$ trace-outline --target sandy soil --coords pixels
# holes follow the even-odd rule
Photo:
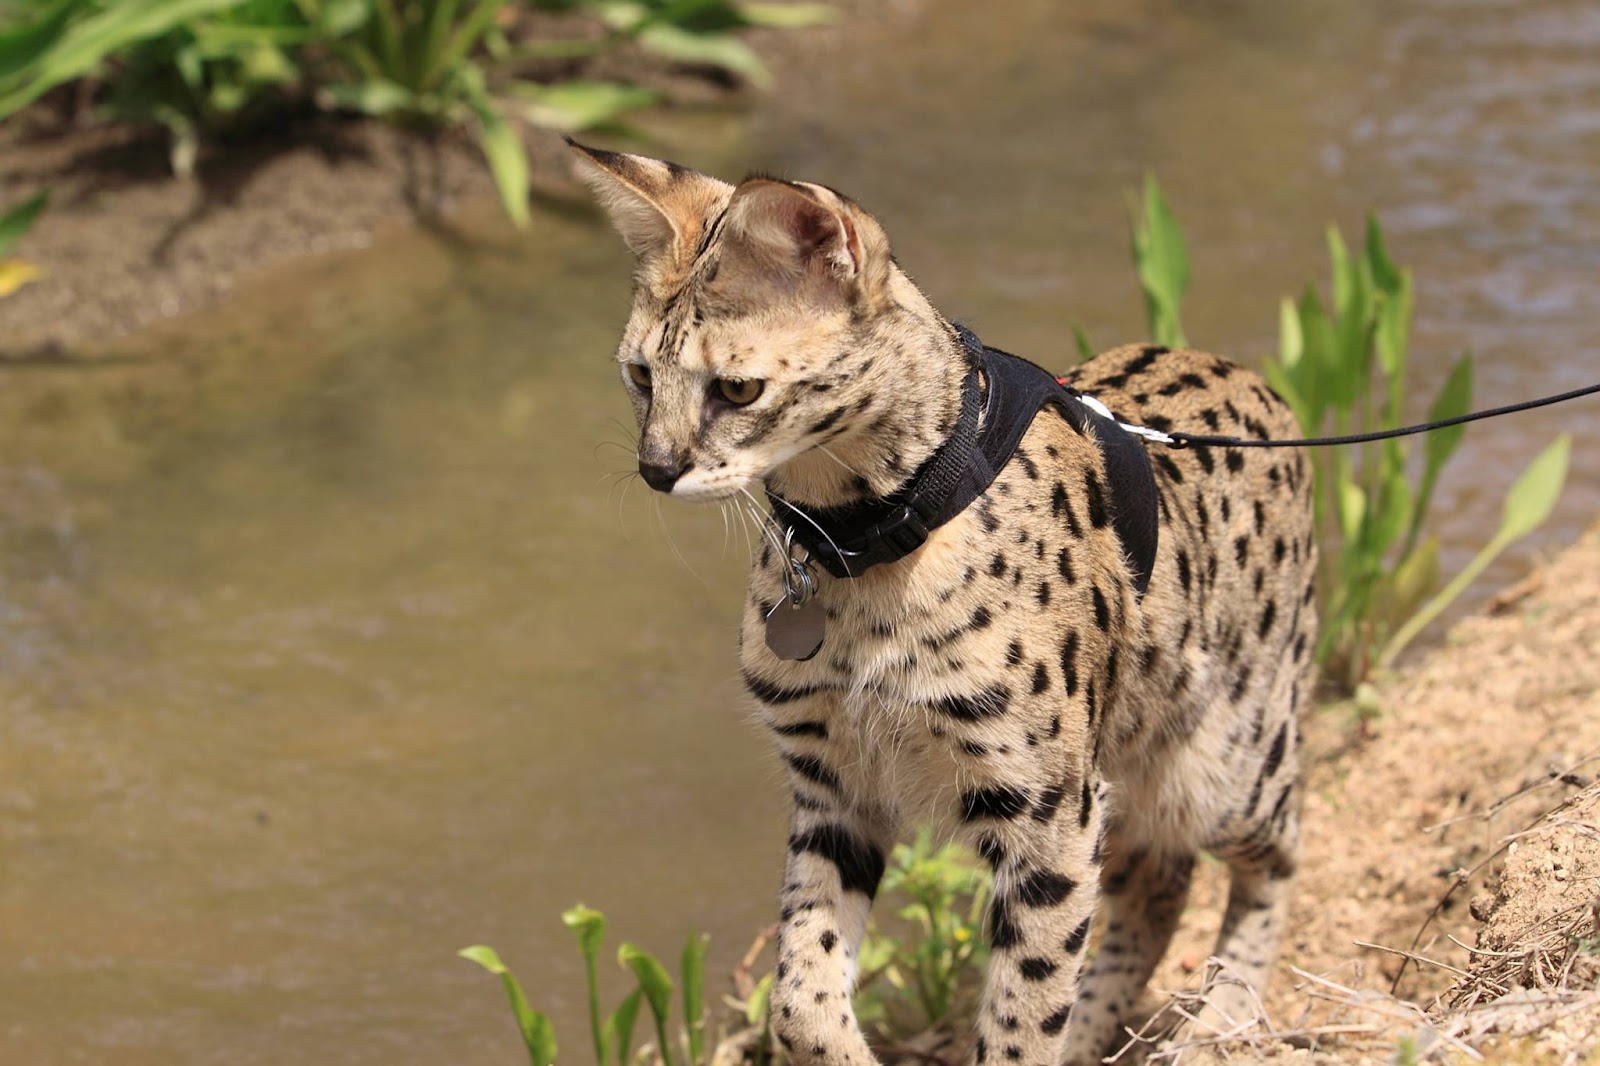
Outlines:
[[[1289,945],[1251,1040],[1231,1046],[1230,1061],[1392,1062],[1406,1040],[1419,1056],[1466,1061],[1465,1045],[1482,1045],[1490,1061],[1600,1062],[1600,939],[1600,914],[1600,788],[1590,787],[1600,772],[1600,525],[1571,548],[1497,600],[1490,613],[1460,622],[1442,646],[1415,659],[1379,685],[1380,709],[1366,721],[1344,706],[1319,711],[1307,724],[1308,784],[1304,853]],[[1172,990],[1197,986],[1220,909],[1220,879],[1214,866],[1200,886],[1184,930],[1154,984]],[[1372,1030],[1310,1034],[1316,1026]],[[1286,1043],[1269,1033],[1294,1033]]]

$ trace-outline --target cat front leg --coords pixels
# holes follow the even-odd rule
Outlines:
[[[974,1056],[975,1063],[1020,1063],[1024,1066],[1053,1066],[1061,1062],[1078,986],[1078,976],[1099,894],[1099,804],[1095,802],[1095,781],[1069,780],[1040,792],[996,784],[973,788],[963,795],[963,816],[981,831],[976,845],[996,869],[988,922],[991,951],[977,1025]]]
[[[875,1061],[856,1021],[851,1000],[868,913],[882,875],[891,835],[883,823],[852,807],[806,772],[791,769],[796,785],[796,804],[791,824],[778,945],[778,958],[771,994],[771,1021],[776,1038],[794,1062],[864,1065]]]

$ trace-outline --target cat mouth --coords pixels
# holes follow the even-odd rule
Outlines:
[[[759,480],[741,475],[733,475],[720,471],[691,470],[680,476],[667,493],[676,498],[698,503],[710,503],[722,501],[749,492],[752,486],[759,484]]]

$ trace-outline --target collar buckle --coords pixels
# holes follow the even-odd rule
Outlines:
[[[916,551],[927,541],[931,531],[923,517],[910,505],[905,505],[894,515],[873,527],[867,534],[868,542],[880,542],[890,547],[902,557]]]

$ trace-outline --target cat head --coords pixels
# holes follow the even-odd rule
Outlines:
[[[940,406],[950,382],[924,354],[950,346],[954,334],[893,262],[883,227],[857,204],[825,186],[754,176],[733,185],[669,162],[573,145],[580,172],[637,258],[632,306],[616,356],[639,425],[639,472],[654,489],[690,499],[717,500],[765,482],[790,497],[825,505],[892,491],[912,470],[911,460],[934,427],[907,429],[905,423]]]

